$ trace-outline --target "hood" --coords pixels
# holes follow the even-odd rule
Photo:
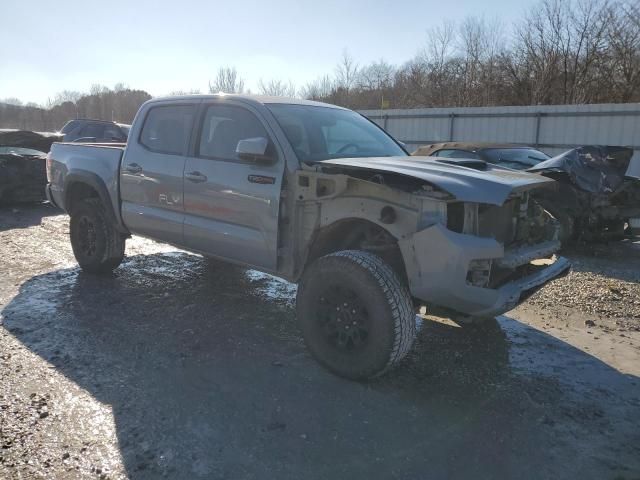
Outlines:
[[[521,171],[511,170],[481,161],[473,160],[412,156],[389,157],[345,158],[320,161],[318,164],[328,166],[337,166],[358,169],[370,170],[374,172],[389,172],[420,179],[449,193],[457,199],[462,201],[501,205],[507,200],[510,194],[554,183],[554,181],[544,177]]]
[[[573,184],[584,191],[596,194],[609,194],[618,190],[623,184],[626,176],[632,177],[630,163],[634,152],[631,148],[614,146],[583,146],[565,152],[546,161],[539,163],[527,171],[542,173],[556,171],[565,172]]]

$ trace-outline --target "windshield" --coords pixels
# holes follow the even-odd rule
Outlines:
[[[374,124],[355,112],[341,109],[303,105],[281,104],[270,104],[266,105],[276,118],[299,159],[304,162],[313,162],[338,158],[393,156],[404,156],[408,155],[392,138]]]
[[[76,128],[80,123],[80,122],[76,120],[73,120],[68,122],[64,125],[60,131],[61,134],[66,134],[70,132]]]
[[[482,150],[482,154],[486,157],[487,161],[516,169],[526,169],[550,158],[549,156],[542,152],[531,148],[497,148],[493,149],[486,149]]]

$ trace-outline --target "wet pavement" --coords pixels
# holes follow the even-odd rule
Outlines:
[[[68,243],[68,218],[47,206],[0,210],[0,248],[2,271],[0,290],[0,478],[239,478],[351,479],[398,478],[640,479],[640,339],[636,333],[580,332],[565,323],[565,313],[523,307],[482,328],[461,328],[443,319],[421,318],[416,346],[401,367],[375,382],[355,383],[328,374],[307,353],[295,323],[294,286],[265,275],[210,260],[138,237],[128,241],[126,262],[109,277],[94,277],[78,271]]]

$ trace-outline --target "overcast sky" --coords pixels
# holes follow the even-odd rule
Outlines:
[[[411,58],[425,41],[427,29],[448,19],[458,19],[471,15],[502,19],[507,24],[520,17],[533,2],[526,0],[402,0],[352,1],[322,0],[272,0],[268,2],[233,0],[222,2],[203,0],[166,1],[162,0],[55,1],[47,0],[0,0],[0,98],[16,97],[24,101],[43,103],[57,92],[64,90],[87,91],[91,84],[99,83],[111,87],[118,82],[159,95],[175,90],[201,89],[205,93],[209,81],[220,66],[235,66],[250,88],[255,90],[259,78],[290,80],[299,86],[324,74],[332,73],[345,47],[361,65],[382,58],[393,64],[400,64]]]

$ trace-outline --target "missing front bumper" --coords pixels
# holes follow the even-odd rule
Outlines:
[[[562,257],[556,257],[552,263],[530,274],[510,281],[498,288],[484,288],[471,285],[467,282],[467,274],[470,262],[479,259],[487,259],[498,260],[506,257],[502,245],[493,239],[460,234],[447,230],[443,225],[435,224],[399,242],[406,268],[411,292],[413,296],[427,303],[453,310],[466,315],[479,316],[496,316],[512,309],[539,287],[568,271],[570,267],[569,261]],[[531,250],[524,255],[517,255],[518,263],[525,257],[534,256]],[[546,255],[551,252],[550,245],[540,246]]]

